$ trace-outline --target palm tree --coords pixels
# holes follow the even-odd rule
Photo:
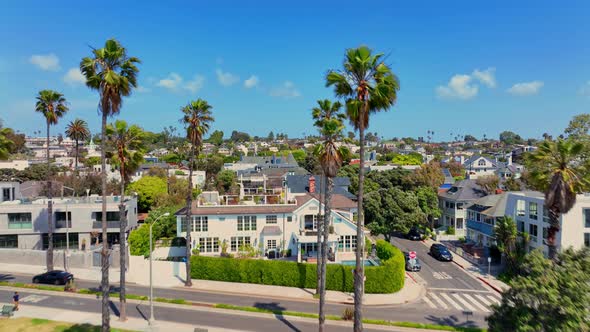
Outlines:
[[[518,234],[515,222],[510,216],[505,216],[497,219],[495,223],[494,232],[494,236],[496,240],[497,246],[502,254],[503,258],[508,260],[511,269],[514,263],[510,257],[514,250],[516,239]]]
[[[191,243],[191,213],[193,186],[192,179],[194,164],[196,157],[202,147],[203,141],[203,135],[208,132],[210,125],[214,120],[211,114],[212,107],[204,100],[199,98],[195,101],[192,101],[181,109],[183,116],[180,121],[185,125],[188,139],[191,145],[189,159],[189,163],[188,192],[186,200],[186,222],[187,228],[186,233],[186,275],[185,286],[190,287],[192,284],[190,271]]]
[[[137,77],[138,69],[135,65],[141,61],[135,57],[129,57],[125,48],[115,39],[110,39],[105,42],[104,48],[93,49],[91,57],[86,57],[81,60],[80,69],[86,79],[86,85],[91,89],[99,92],[99,109],[102,115],[101,132],[101,157],[102,225],[102,247],[101,258],[102,274],[101,279],[102,301],[102,331],[108,332],[110,328],[109,303],[108,257],[109,253],[108,248],[106,210],[106,199],[107,185],[105,152],[106,146],[106,132],[107,118],[119,113],[122,107],[123,97],[130,95],[133,88],[137,87]]]
[[[340,102],[333,103],[329,100],[318,100],[318,107],[314,108],[312,112],[312,116],[315,121],[314,125],[319,128],[320,134],[324,139],[324,142],[317,146],[317,152],[323,172],[326,178],[326,183],[325,196],[323,200],[325,209],[322,229],[321,258],[318,262],[320,269],[320,281],[319,292],[320,296],[319,313],[319,331],[323,331],[325,327],[325,314],[326,276],[326,267],[327,261],[329,229],[331,221],[331,204],[330,204],[333,187],[333,178],[337,176],[338,171],[342,165],[342,161],[347,154],[347,150],[342,145],[340,148],[336,146],[336,139],[342,136],[342,132],[344,128],[343,120],[346,116],[339,112],[342,106]]]
[[[120,202],[119,206],[120,224],[119,242],[120,248],[120,309],[120,320],[124,321],[127,320],[126,311],[126,259],[127,255],[126,244],[126,226],[127,222],[124,199],[125,183],[129,181],[130,175],[134,173],[139,167],[143,159],[143,138],[144,134],[141,128],[135,125],[128,126],[126,122],[122,120],[117,120],[114,124],[107,126],[106,131],[107,138],[110,146],[117,150],[113,155],[113,164],[119,165],[120,178]]]
[[[537,150],[529,154],[526,159],[530,174],[530,183],[537,189],[545,193],[545,200],[544,204],[549,214],[549,226],[546,242],[549,248],[549,257],[553,259],[556,257],[556,235],[560,228],[560,216],[571,210],[576,201],[576,195],[590,188],[588,169],[588,160],[584,158],[587,148],[583,143],[572,140],[559,139],[555,141],[546,140],[539,145]]]
[[[14,143],[9,137],[12,133],[12,129],[8,128],[0,128],[0,160],[5,160],[9,158],[10,152],[14,145]]]
[[[344,67],[341,71],[332,70],[328,72],[326,79],[326,86],[334,86],[336,96],[345,98],[347,115],[353,127],[359,131],[360,155],[360,161],[358,199],[357,242],[355,277],[354,283],[355,297],[354,331],[358,332],[362,331],[362,298],[364,291],[363,281],[364,277],[364,267],[361,259],[364,251],[363,223],[363,198],[365,137],[364,136],[365,129],[369,127],[369,117],[371,113],[388,110],[396,101],[399,88],[399,80],[392,72],[389,66],[382,61],[383,54],[372,54],[372,50],[364,46],[347,50],[345,56]]]
[[[90,136],[90,131],[88,130],[88,126],[86,121],[77,118],[69,123],[66,129],[66,136],[75,141],[76,156],[75,159],[75,169],[77,173],[78,171],[79,149],[79,141],[83,141],[87,140]]]
[[[48,199],[48,245],[46,259],[47,271],[53,271],[53,224],[52,219],[53,215],[52,198],[52,185],[50,177],[51,168],[50,165],[50,126],[58,123],[59,118],[63,117],[68,110],[68,108],[66,100],[62,94],[52,90],[43,90],[38,93],[35,111],[40,112],[45,118],[47,127],[46,128],[46,152],[48,179],[47,177]]]

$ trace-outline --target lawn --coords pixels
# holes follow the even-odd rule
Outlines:
[[[87,324],[76,324],[33,318],[25,318],[22,317],[18,318],[0,318],[0,332],[96,332],[100,331],[100,327]],[[129,332],[129,331],[117,329],[110,329],[114,332]]]

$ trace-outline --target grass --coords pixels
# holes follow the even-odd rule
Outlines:
[[[0,325],[0,332],[12,332],[16,331],[23,332],[98,332],[101,330],[99,326],[95,326],[88,324],[76,324],[47,320],[48,319],[29,318],[19,317],[21,318],[2,319]],[[112,332],[132,332],[128,330],[111,329]]]

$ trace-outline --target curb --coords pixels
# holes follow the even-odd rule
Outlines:
[[[477,277],[477,279],[478,279],[487,285],[495,291],[499,293],[501,295],[503,293],[502,289],[494,285],[484,278],[482,277]]]

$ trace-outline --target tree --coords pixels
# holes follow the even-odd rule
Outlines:
[[[416,189],[415,193],[418,200],[418,204],[423,213],[425,214],[426,218],[429,222],[429,227],[434,230],[434,222],[435,218],[439,218],[442,214],[439,205],[438,197],[437,192],[437,188],[423,186]]]
[[[267,137],[267,140],[270,142],[274,141],[275,137],[273,131],[270,131]]]
[[[388,242],[395,232],[407,233],[412,226],[426,223],[426,214],[420,209],[418,197],[414,192],[408,191],[407,192],[398,187],[377,190],[367,193],[365,210],[367,219],[372,221],[366,226],[375,234],[383,234]]]
[[[250,140],[250,135],[246,133],[234,130],[231,135],[230,140],[234,142],[246,142]]]
[[[202,147],[203,139],[203,135],[208,132],[210,125],[214,120],[211,114],[212,107],[204,100],[199,98],[195,101],[193,101],[181,109],[183,116],[180,121],[185,125],[187,138],[191,145],[189,157],[189,169],[188,188],[189,192],[186,199],[186,224],[190,225],[192,205],[192,178],[195,156],[199,152]],[[191,231],[187,226],[186,235],[186,277],[185,286],[189,287],[192,286],[190,262],[191,250]],[[232,137],[235,135],[232,132]]]
[[[485,193],[489,195],[494,193],[495,191],[498,187],[500,182],[498,176],[496,175],[483,175],[485,176],[481,176],[476,179],[476,184],[480,186]]]
[[[75,148],[76,152],[75,161],[75,169],[77,173],[78,171],[79,149],[79,141],[83,141],[87,140],[90,136],[90,132],[87,125],[86,121],[77,118],[69,123],[66,129],[66,136],[75,141]]]
[[[216,181],[217,179],[217,188],[223,193],[230,193],[232,188],[236,185],[236,183],[237,177],[235,172],[230,170],[223,170],[217,174]]]
[[[588,169],[587,148],[583,143],[571,140],[558,139],[557,141],[544,141],[539,145],[537,150],[527,155],[525,160],[529,174],[529,182],[535,189],[545,193],[545,200],[544,204],[549,213],[549,222],[550,226],[548,230],[547,241],[550,259],[556,257],[556,235],[560,228],[560,216],[571,210],[576,201],[576,194],[581,193],[590,188],[589,174]]]
[[[513,331],[519,332],[532,331],[590,331],[590,284],[587,277],[590,272],[590,248],[585,248],[578,251],[569,249],[556,255],[556,259],[552,261],[545,258],[541,252],[536,250],[526,256],[522,265],[523,273],[510,282],[511,288],[503,293],[501,304],[492,306],[493,313],[487,318],[490,332]]]
[[[405,165],[420,165],[423,163],[423,159],[422,155],[418,153],[412,152],[412,153],[405,155],[400,154],[396,153],[393,154],[392,163],[398,165],[404,166]]]
[[[167,188],[166,179],[161,177],[153,176],[143,176],[138,180],[128,185],[127,192],[130,193],[137,193],[138,204],[138,208],[140,212],[145,212],[149,211],[151,207],[155,204],[157,197],[163,195],[167,192]]]
[[[223,131],[217,130],[216,130],[210,135],[209,140],[209,142],[217,146],[220,146],[223,142],[223,138],[224,134]]]
[[[502,255],[507,261],[510,269],[512,269],[514,265],[512,253],[514,252],[516,243],[517,236],[518,234],[515,221],[509,216],[504,216],[496,220],[494,230],[494,236],[496,240],[497,246]]]
[[[568,138],[588,141],[590,138],[589,132],[590,130],[590,114],[584,113],[585,114],[580,114],[573,117],[568,126],[565,130],[565,134],[567,134]]]
[[[421,167],[415,170],[410,177],[410,181],[412,182],[413,186],[427,186],[432,188],[437,189],[444,183],[444,176],[440,167],[440,163],[436,162],[431,162],[426,164],[422,164]]]
[[[50,176],[51,165],[50,164],[50,126],[57,124],[59,119],[64,116],[68,109],[67,102],[63,94],[52,90],[43,90],[38,93],[36,104],[35,111],[41,113],[45,119],[46,123],[46,156],[48,175],[47,179],[48,197],[48,245],[46,259],[47,271],[53,271],[53,223],[52,219],[53,215],[52,196],[52,182]]]
[[[365,131],[368,127],[370,114],[380,111],[385,111],[392,107],[396,100],[399,87],[399,80],[392,72],[389,66],[383,62],[383,54],[372,54],[372,50],[365,46],[347,50],[342,71],[332,70],[328,72],[326,79],[326,86],[334,86],[336,96],[345,99],[347,116],[355,129],[359,131],[360,157],[358,208],[356,264],[354,282],[355,297],[354,332],[362,332],[362,298],[364,291],[364,267],[361,259],[364,251],[363,230],[363,187],[364,173]]]
[[[325,191],[324,204],[324,212],[323,225],[318,231],[318,236],[322,232],[323,241],[317,245],[320,247],[321,258],[319,262],[320,266],[319,295],[320,293],[319,316],[319,331],[323,331],[325,327],[325,312],[326,280],[326,270],[329,232],[329,228],[331,221],[331,200],[334,183],[333,178],[337,176],[339,170],[342,165],[344,155],[348,154],[348,150],[342,146],[336,146],[336,141],[342,134],[344,127],[343,120],[346,116],[340,112],[342,106],[340,102],[333,103],[329,100],[317,100],[318,106],[312,109],[312,117],[315,121],[314,124],[318,129],[324,141],[317,146],[316,154],[318,157],[327,183]]]
[[[86,86],[99,92],[99,109],[102,117],[101,128],[101,160],[102,182],[102,237],[101,266],[102,274],[101,279],[102,301],[102,332],[108,332],[110,328],[109,303],[109,281],[108,277],[109,263],[109,252],[107,247],[106,192],[107,185],[105,149],[107,118],[120,112],[124,97],[129,96],[133,88],[137,88],[137,74],[139,70],[136,65],[141,61],[137,58],[128,56],[125,48],[116,39],[108,39],[103,48],[93,49],[91,57],[86,57],[81,60],[80,69],[86,80]]]
[[[475,136],[468,134],[464,136],[464,141],[469,142],[473,142],[477,141],[477,138]]]
[[[449,171],[453,177],[464,176],[465,176],[465,170],[463,166],[460,163],[453,160],[451,161],[445,165],[449,170]]]
[[[499,139],[503,144],[507,145],[522,144],[523,142],[522,138],[517,134],[511,131],[504,131],[499,134]]]
[[[121,179],[120,182],[120,202],[119,206],[120,224],[119,242],[120,250],[120,320],[124,321],[127,319],[126,314],[126,286],[125,282],[127,264],[126,263],[127,251],[125,246],[126,238],[126,228],[127,222],[124,199],[125,187],[125,183],[129,181],[130,175],[134,173],[139,167],[143,159],[143,132],[141,128],[135,125],[128,126],[126,122],[122,120],[117,120],[114,124],[108,125],[106,129],[107,140],[109,141],[109,146],[116,150],[112,159],[114,165],[118,165]]]
[[[10,152],[14,145],[14,143],[9,137],[12,130],[9,128],[0,128],[0,160],[5,160],[9,158]]]

